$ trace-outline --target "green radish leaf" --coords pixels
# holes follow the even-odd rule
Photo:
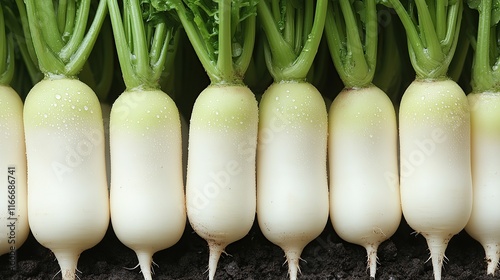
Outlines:
[[[492,0],[491,19],[491,25],[492,27],[496,25],[500,20],[500,0],[494,0],[493,2]],[[467,5],[468,3],[469,8],[474,9],[479,11],[480,10],[481,0],[467,0]]]
[[[492,27],[497,25],[500,20],[500,0],[494,0],[492,3],[492,10],[491,21],[491,25]]]
[[[467,0],[467,5],[468,3],[469,8],[478,10],[479,8],[479,6],[481,2],[481,0]]]
[[[255,19],[258,0],[223,1],[205,0],[150,0],[153,7],[158,11],[174,14],[181,22],[196,52],[211,80],[215,83],[228,82],[232,83],[240,79],[248,66],[253,48],[253,36],[248,36],[255,31]],[[226,14],[227,10],[220,14],[221,5],[230,7],[230,15]]]
[[[158,10],[153,4],[151,0],[141,0],[141,9],[143,13],[143,18],[149,25],[155,26],[162,22],[166,23],[167,26],[171,26],[175,27],[180,26],[180,21],[175,13],[169,13],[163,10]]]
[[[393,8],[393,6],[390,2],[389,0],[376,0],[376,3],[387,7],[389,8]]]
[[[362,1],[356,0],[358,1],[352,1],[352,5],[354,9],[354,10],[359,16],[359,18],[363,24],[364,23],[366,22],[366,11],[364,2]]]

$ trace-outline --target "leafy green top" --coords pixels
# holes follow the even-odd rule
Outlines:
[[[255,40],[255,21],[257,0],[242,0],[238,1],[224,0],[213,1],[209,0],[152,0],[153,6],[159,10],[173,12],[178,16],[195,51],[213,84],[241,84],[251,59]]]
[[[4,13],[1,2],[0,4],[0,85],[9,85],[13,78],[14,74],[14,47],[13,40],[8,39],[9,35],[6,27]]]
[[[113,39],[113,34],[111,24],[109,20],[106,20],[101,28],[101,30],[97,39],[94,47],[81,71],[78,76],[80,80],[92,88],[101,102],[109,102],[108,97],[114,79],[115,45]]]
[[[344,84],[347,88],[358,87],[364,87],[370,85],[373,79],[376,66],[378,37],[377,27],[377,17],[376,2],[373,0],[356,1],[350,0],[331,0],[328,9],[328,13],[325,25],[326,36],[333,61],[338,73]]]
[[[265,42],[266,60],[269,70],[275,81],[290,80],[305,80],[314,60],[316,54],[318,50],[324,28],[326,16],[328,0],[307,1],[289,0],[261,0],[258,5],[258,16],[266,35],[267,41]]]
[[[109,10],[116,44],[117,52],[121,67],[125,84],[128,89],[139,87],[146,88],[160,88],[159,82],[174,34],[178,25],[176,19],[173,19],[163,12],[157,10],[151,5],[151,1],[145,0],[128,0],[124,2],[123,9],[123,18],[117,0],[108,0]]]
[[[382,3],[394,8],[400,19],[406,31],[410,59],[418,78],[423,79],[441,79],[446,77],[449,65],[453,57],[459,36],[463,7],[463,1],[459,0],[421,0],[407,1],[406,6],[403,5],[400,0],[381,0]]]
[[[500,61],[500,43],[498,33],[500,30],[498,24],[500,20],[500,0],[468,0],[467,2],[470,8],[478,10],[479,14],[479,19],[477,31],[477,36],[475,44],[474,61],[472,69],[471,85],[473,92],[500,91],[500,71],[499,67]]]
[[[22,19],[23,24],[29,24],[29,31],[40,69],[46,75],[61,75],[70,77],[74,77],[79,73],[86,61],[98,36],[101,26],[107,14],[107,6],[105,0],[99,0],[99,4],[94,17],[89,28],[87,26],[92,0],[67,0],[54,3],[49,1],[25,0],[26,8],[26,12],[28,20]]]

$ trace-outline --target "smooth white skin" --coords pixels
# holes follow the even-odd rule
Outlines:
[[[298,262],[303,248],[323,231],[328,220],[329,209],[327,171],[327,112],[324,100],[316,88],[310,84],[298,82],[272,83],[263,95],[260,105],[260,114],[257,165],[257,214],[259,227],[267,239],[284,250],[288,262],[290,279],[296,279],[299,268]]]
[[[400,203],[397,145],[397,128],[395,111],[391,101],[383,91],[373,85],[367,88],[351,89],[343,89],[334,100],[329,110],[329,140],[328,144],[329,162],[330,197],[330,217],[335,231],[343,240],[366,247],[371,277],[375,277],[377,261],[377,249],[379,244],[391,237],[398,228],[402,215]]]
[[[246,86],[218,86],[212,85],[201,92],[194,105],[190,123],[189,134],[186,197],[188,219],[195,232],[207,241],[210,248],[209,269],[209,280],[213,279],[219,257],[227,245],[236,241],[247,235],[251,228],[255,219],[256,205],[256,170],[255,163],[258,121],[258,111],[257,102],[254,95]]]
[[[99,102],[95,94],[88,86],[77,80],[64,78],[54,79],[46,78],[34,86],[25,100],[24,113],[24,121],[28,167],[28,214],[30,226],[35,239],[42,245],[52,250],[59,262],[62,278],[66,280],[75,279],[75,271],[78,259],[81,252],[94,246],[101,241],[107,230],[109,222],[109,200],[105,165],[103,121]]]
[[[498,266],[500,254],[500,205],[499,201],[500,197],[500,93],[495,92],[469,93],[468,98],[471,109],[471,135],[473,199],[472,214],[465,228],[466,232],[483,246],[486,254],[487,268],[487,274],[494,275]]]
[[[20,248],[26,240],[29,233],[29,229],[27,207],[27,182],[25,145],[25,141],[23,123],[23,104],[17,92],[9,86],[0,85],[0,167],[5,179],[0,186],[1,195],[0,204],[0,245],[0,255],[11,254],[14,260],[16,250]],[[15,167],[15,189],[10,188],[7,179],[9,167]],[[14,203],[9,203],[10,198],[14,198]],[[8,212],[10,206],[13,213]]]
[[[112,175],[110,197],[111,220],[114,232],[120,241],[136,252],[145,279],[152,279],[151,272],[152,255],[156,252],[172,246],[180,240],[186,225],[186,216],[182,164],[181,124],[177,107],[171,98],[163,92],[158,90],[131,90],[123,92],[114,103],[110,117],[110,144]]]
[[[434,80],[432,81],[414,81],[407,89],[402,98],[399,114],[400,140],[400,183],[401,199],[403,214],[410,227],[426,238],[431,253],[435,279],[441,279],[441,269],[446,248],[449,240],[464,228],[471,214],[472,206],[472,189],[470,147],[470,112],[467,98],[461,88],[454,82],[450,80]]]

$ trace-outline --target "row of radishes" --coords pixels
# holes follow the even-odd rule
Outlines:
[[[57,21],[46,15],[55,14],[51,6],[41,1],[16,1],[20,13],[25,9],[34,54],[45,77],[32,88],[24,103],[10,87],[2,86],[0,124],[2,130],[1,165],[6,171],[8,193],[4,202],[16,208],[2,217],[7,225],[11,217],[17,218],[14,233],[9,230],[1,241],[2,254],[13,252],[22,245],[30,229],[37,241],[53,251],[59,262],[63,279],[74,279],[79,254],[101,241],[110,223],[119,240],[136,252],[145,279],[152,279],[150,268],[153,253],[171,246],[179,240],[188,219],[193,229],[209,243],[209,279],[214,279],[218,258],[227,245],[246,236],[256,217],[263,235],[285,251],[291,280],[297,278],[300,255],[304,247],[321,233],[330,218],[335,230],[342,239],[366,247],[371,278],[376,276],[376,247],[395,232],[403,215],[411,227],[426,238],[431,254],[436,279],[440,279],[446,245],[452,236],[464,229],[485,246],[489,262],[488,273],[493,274],[498,264],[499,216],[495,199],[498,191],[500,141],[499,96],[484,82],[474,86],[475,93],[466,96],[460,87],[445,75],[456,45],[463,8],[462,1],[428,4],[415,0],[421,30],[399,1],[388,1],[409,35],[410,55],[417,77],[406,91],[400,104],[398,126],[394,107],[386,94],[372,84],[377,52],[377,9],[374,1],[363,1],[364,14],[360,15],[350,1],[307,1],[299,8],[291,0],[277,6],[269,1],[235,3],[224,1],[201,7],[179,1],[153,1],[148,8],[156,9],[148,22],[143,17],[145,1],[127,1],[121,7],[116,0],[98,1],[88,31],[86,19],[92,7],[90,0],[82,1],[78,9],[58,3],[58,13],[68,14]],[[157,15],[167,11],[177,16],[212,82],[197,98],[190,119],[185,190],[183,178],[181,120],[175,102],[158,85],[175,30]],[[91,88],[75,78],[85,63],[105,17],[109,14],[126,89],[114,102],[109,114],[110,167],[106,168],[103,108]],[[336,68],[346,87],[335,99],[328,111],[322,96],[306,79],[324,32]],[[253,58],[257,17],[267,40],[263,46],[267,68],[274,80],[258,104],[255,96],[243,82],[243,76]],[[488,38],[477,36],[476,52],[488,53]],[[486,34],[492,18],[484,17],[479,34]],[[491,1],[481,1],[482,15],[492,11]],[[4,37],[5,62],[13,50]],[[474,65],[491,65],[481,56]],[[479,76],[494,75],[484,70],[473,71]],[[432,24],[431,12],[438,13],[436,24]],[[205,19],[216,15],[214,23]],[[13,63],[6,63],[9,74]],[[109,196],[107,176],[111,178]]]

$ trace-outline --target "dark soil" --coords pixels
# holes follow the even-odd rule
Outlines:
[[[302,255],[301,269],[302,273],[298,278],[302,280],[369,279],[364,248],[342,241],[335,233],[332,227],[329,223],[323,233],[306,247]],[[221,257],[215,279],[242,279],[246,280],[259,279],[280,279],[287,280],[287,267],[284,263],[284,255],[281,249],[266,240],[256,225],[245,238],[228,246],[226,250],[228,254]],[[380,246],[378,254],[379,260],[377,279],[399,280],[404,279],[433,279],[432,269],[426,244],[423,237],[412,233],[412,229],[403,221],[395,235]],[[121,244],[110,229],[105,237],[97,246],[82,253],[78,266],[80,280],[139,280],[143,279],[139,268],[129,269],[136,266],[137,260],[133,251]],[[204,240],[198,237],[188,225],[182,238],[175,246],[155,254],[154,280],[181,279],[209,279],[206,271],[208,259],[208,249]],[[47,249],[38,244],[31,235],[17,253],[17,270],[12,272],[7,254],[0,258],[0,279],[30,280],[60,279],[58,264],[53,254]],[[463,231],[450,241],[446,253],[448,260],[443,269],[443,280],[458,279],[500,279],[500,277],[486,276],[486,266],[482,246]]]

